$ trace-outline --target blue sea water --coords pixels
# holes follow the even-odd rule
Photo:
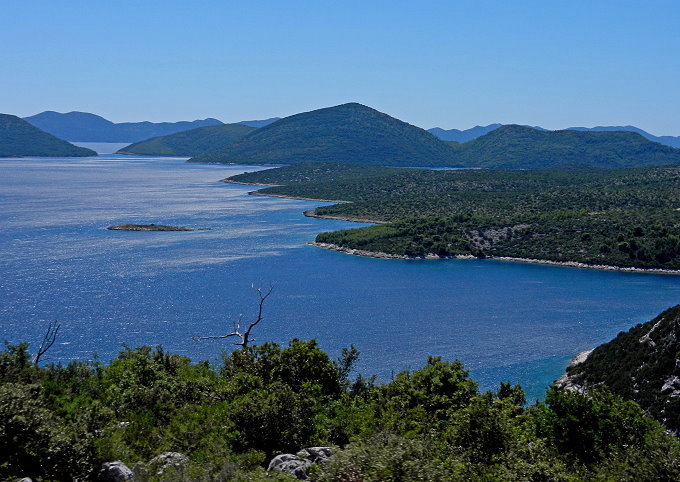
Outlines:
[[[360,372],[387,381],[400,370],[420,368],[429,355],[462,360],[483,389],[495,388],[503,379],[523,384],[530,399],[542,397],[546,386],[562,373],[571,356],[594,346],[680,302],[680,276],[624,273],[484,260],[387,260],[356,257],[307,246],[318,232],[352,227],[360,224],[303,217],[302,212],[321,203],[246,195],[253,187],[222,183],[218,180],[256,167],[187,164],[181,159],[153,159],[110,155],[83,159],[21,159],[0,161],[0,340],[38,342],[50,320],[62,322],[62,333],[49,355],[55,360],[91,359],[96,352],[102,361],[114,357],[122,346],[159,345],[197,360],[218,358],[221,350],[234,348],[225,341],[193,341],[192,335],[226,334],[241,313],[246,321],[254,316],[258,298],[250,285],[275,288],[265,307],[265,320],[256,328],[255,339],[284,343],[292,338],[315,339],[334,356],[352,343],[361,351]],[[191,232],[117,232],[104,229],[111,224],[156,223],[211,229]]]

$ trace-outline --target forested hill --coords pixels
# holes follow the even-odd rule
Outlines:
[[[167,122],[158,123],[140,122],[114,123],[100,116],[91,113],[79,112],[60,113],[52,111],[48,111],[23,119],[33,125],[61,139],[73,142],[136,142],[154,137],[167,135],[178,132],[205,126],[223,124],[219,120],[211,118],[193,121]]]
[[[53,157],[76,157],[97,156],[96,152],[88,149],[75,146],[35,127],[17,116],[6,114],[0,114],[0,157],[15,157],[30,156]]]
[[[225,124],[221,125],[201,127],[165,136],[157,137],[129,145],[117,152],[123,154],[131,154],[165,156],[184,156],[188,157],[195,156],[209,150],[222,147],[235,142],[256,129],[257,128],[241,124]]]
[[[651,321],[639,325],[626,332],[621,333],[613,340],[596,348],[583,362],[568,369],[569,384],[592,389],[605,385],[615,393],[637,402],[657,419],[676,431],[680,431],[680,305],[665,311]]]
[[[446,143],[424,130],[357,103],[351,103],[290,116],[264,127],[234,143],[193,157],[191,162],[211,162],[265,164],[296,164],[308,162],[343,162],[366,165],[408,167],[470,167],[516,169],[534,169],[573,166],[596,168],[618,168],[666,165],[680,163],[680,150],[649,141],[637,133],[615,132],[547,131],[516,125],[504,125],[464,144]]]
[[[454,157],[455,151],[445,143],[424,130],[357,103],[351,103],[290,116],[261,128],[234,144],[194,157],[191,162],[212,162],[266,164],[295,164],[303,162],[343,162],[370,165],[413,166],[451,166],[456,164]]]
[[[514,169],[535,169],[577,165],[586,167],[606,169],[666,165],[680,163],[680,150],[659,144],[648,140],[635,132],[608,132],[563,130],[559,131],[546,131],[518,125],[504,125],[470,142],[452,147],[457,150],[455,158],[460,165],[471,167]]]

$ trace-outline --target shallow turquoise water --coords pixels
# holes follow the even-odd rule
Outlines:
[[[159,344],[195,359],[215,359],[228,344],[217,341],[194,342],[190,336],[231,332],[231,321],[242,313],[246,319],[254,314],[257,298],[250,285],[276,287],[265,308],[266,317],[254,336],[260,341],[316,338],[334,357],[352,343],[362,352],[359,368],[364,375],[378,374],[383,382],[402,369],[422,367],[429,355],[462,359],[482,388],[493,388],[503,379],[522,383],[531,398],[539,397],[574,354],[613,338],[618,332],[650,318],[680,301],[680,276],[622,273],[482,260],[413,261],[360,258],[307,246],[317,233],[358,224],[303,217],[302,211],[320,204],[247,195],[252,188],[216,182],[226,176],[257,168],[187,164],[180,160],[105,156],[93,159],[7,160],[0,162],[0,340],[37,342],[49,320],[62,321],[62,335],[50,354],[58,360],[88,359],[96,352],[103,361],[114,356],[123,345]],[[105,226],[129,222],[167,224],[211,228],[207,231],[151,233],[106,231]]]

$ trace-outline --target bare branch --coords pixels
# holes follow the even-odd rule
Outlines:
[[[255,341],[255,339],[250,337],[251,330],[263,320],[263,307],[266,300],[272,292],[274,288],[272,284],[264,294],[261,288],[255,289],[253,285],[250,286],[257,291],[259,297],[258,314],[255,321],[251,322],[245,332],[241,333],[240,328],[243,315],[241,314],[237,322],[234,322],[234,331],[226,335],[214,336],[194,336],[191,338],[195,340],[214,339],[223,339],[234,336],[238,337],[241,341],[234,344],[245,349],[249,343]]]
[[[54,322],[50,322],[44,335],[38,351],[35,356],[33,361],[36,365],[40,362],[44,354],[52,347],[56,340],[61,324],[55,320]]]

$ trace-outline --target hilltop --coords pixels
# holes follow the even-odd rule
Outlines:
[[[0,157],[18,157],[29,156],[52,157],[76,157],[97,156],[96,152],[88,149],[75,146],[35,127],[17,116],[6,114],[0,114]]]
[[[452,147],[456,152],[455,158],[459,164],[469,167],[512,169],[534,169],[564,167],[577,165],[585,167],[606,169],[666,165],[680,163],[680,150],[649,141],[639,134],[631,132],[576,131],[572,130],[548,131],[517,125],[504,125],[470,142]]]
[[[614,393],[637,402],[644,409],[673,430],[680,432],[680,304],[665,311],[652,320],[638,325],[627,332],[623,332],[611,341],[594,349],[584,361],[568,368],[567,377],[558,381],[560,385],[587,391],[603,385],[607,387]]]
[[[55,136],[68,141],[75,142],[137,142],[154,137],[167,135],[199,127],[223,124],[219,120],[211,118],[201,120],[189,121],[155,123],[149,122],[138,122],[114,123],[100,116],[91,113],[79,112],[60,113],[52,111],[47,111],[23,119],[29,123]]]
[[[128,154],[167,156],[195,156],[209,150],[225,146],[235,142],[256,129],[244,124],[224,124],[222,125],[201,127],[165,136],[157,137],[129,145],[119,150],[118,153]]]
[[[455,129],[444,129],[436,127],[427,130],[442,140],[450,142],[463,143],[468,142],[484,135],[504,125],[499,123],[495,123],[485,126],[476,126],[472,128],[463,130]],[[590,128],[586,127],[570,127],[565,130],[570,130],[590,132],[614,132],[618,131],[638,133],[647,139],[671,147],[680,148],[680,136],[656,136],[644,130],[634,126],[626,125],[628,126],[598,126]],[[535,129],[546,131],[549,130],[536,126]]]
[[[275,163],[292,164],[311,161],[342,162],[370,165],[415,166],[450,166],[456,164],[452,157],[455,152],[446,144],[427,131],[394,118],[369,107],[356,103],[350,103],[337,106],[320,109],[287,117],[261,128],[234,144],[193,157],[192,162],[207,162],[269,164]]]

